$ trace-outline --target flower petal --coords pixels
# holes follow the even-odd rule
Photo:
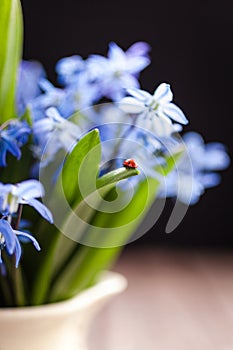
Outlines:
[[[145,109],[144,105],[139,101],[136,99],[132,97],[124,97],[119,103],[119,108],[125,112],[126,113],[133,113],[137,114],[143,112]]]
[[[4,142],[4,149],[5,147],[6,151],[8,151],[14,156],[18,159],[20,159],[21,155],[21,153],[20,149],[14,139],[11,138],[5,135],[4,136],[3,138]]]
[[[15,234],[17,234],[17,236],[20,236],[25,237],[31,241],[36,249],[39,251],[41,250],[40,246],[38,242],[32,235],[25,232],[14,230]]]
[[[218,143],[210,143],[206,145],[205,152],[205,159],[204,163],[205,169],[210,170],[222,170],[228,167],[230,163],[230,159],[223,145]]]
[[[214,187],[220,184],[221,180],[221,176],[219,174],[215,173],[210,173],[206,174],[203,174],[201,177],[201,181],[205,188],[209,188]]]
[[[142,70],[147,67],[150,63],[150,62],[149,58],[140,56],[142,57],[130,57],[127,62],[127,67],[128,67],[127,71],[131,74],[137,74]]]
[[[130,46],[130,47],[126,52],[127,56],[147,56],[151,48],[149,44],[145,42],[137,42]]]
[[[167,103],[163,108],[163,113],[168,117],[182,124],[188,124],[188,121],[181,109],[179,107],[172,103]]]
[[[149,92],[140,89],[134,88],[129,88],[131,89],[127,89],[128,94],[134,97],[140,101],[145,102],[147,102],[151,100],[152,99],[152,95],[148,93]]]
[[[26,201],[31,198],[36,198],[43,197],[44,195],[44,189],[41,183],[37,180],[27,180],[17,184],[15,187],[16,187],[15,195],[16,195]]]
[[[25,200],[26,204],[27,204],[31,206],[40,213],[40,215],[44,218],[50,223],[52,224],[53,222],[53,218],[52,214],[48,208],[42,203],[39,201],[35,199],[28,199],[26,202]]]
[[[18,267],[22,252],[22,249],[20,243],[16,237],[15,253],[16,264],[15,262],[16,269]]]
[[[0,231],[3,235],[5,239],[6,243],[6,247],[9,254],[13,254],[15,247],[16,243],[16,239],[12,228],[10,224],[6,220],[2,219],[0,221]]]
[[[125,54],[124,52],[116,43],[112,42],[109,44],[109,48],[108,55],[109,59],[111,59],[117,61],[121,61],[125,60]]]
[[[167,103],[172,101],[173,97],[172,90],[171,92],[170,85],[166,83],[161,83],[155,91],[153,97],[155,100],[162,104]]]

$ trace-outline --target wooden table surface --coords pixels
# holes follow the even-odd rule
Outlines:
[[[144,249],[128,251],[120,259],[114,270],[122,273],[127,277],[129,285],[127,290],[119,296],[113,298],[108,304],[98,315],[93,325],[90,338],[90,350],[233,350],[233,253],[222,253],[198,251],[170,250],[156,248],[154,249]]]

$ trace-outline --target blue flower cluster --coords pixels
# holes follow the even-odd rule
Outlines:
[[[194,204],[198,202],[205,189],[216,186],[221,182],[221,178],[217,171],[226,169],[229,165],[230,159],[227,153],[226,148],[223,144],[215,142],[206,144],[200,134],[193,132],[188,132],[183,135],[183,140],[185,147],[185,151],[183,157],[180,158],[175,169],[165,178],[164,186],[161,187],[160,196],[163,197],[177,197],[182,202],[188,204]]]
[[[182,126],[188,123],[186,116],[178,106],[172,102],[173,96],[170,85],[166,83],[160,84],[152,94],[140,89],[140,85],[138,80],[140,72],[151,63],[148,55],[150,48],[148,44],[143,42],[134,43],[125,53],[117,44],[111,42],[107,56],[91,55],[85,60],[79,55],[63,58],[56,64],[56,70],[60,87],[53,86],[45,77],[44,68],[37,62],[22,62],[18,90],[18,112],[22,114],[22,106],[30,108],[33,120],[32,131],[34,138],[34,155],[41,160],[42,152],[44,167],[53,160],[58,150],[62,148],[68,151],[81,135],[92,128],[96,127],[100,128],[103,145],[103,163],[106,168],[109,164],[108,159],[115,158],[115,164],[120,164],[124,158],[133,157],[137,160],[145,175],[159,177],[155,169],[164,159],[165,152],[172,153],[174,148],[181,144],[187,146],[185,154],[190,153],[191,159],[196,152],[190,151],[189,146],[188,136],[182,141],[177,137],[177,133],[182,131]],[[173,172],[166,180],[166,191],[161,189],[161,194],[166,192],[166,196],[177,196],[181,201],[195,203],[204,189],[217,184],[217,180],[213,181],[213,177],[220,179],[218,174],[209,174],[210,170],[207,166],[210,158],[210,153],[203,150],[210,148],[202,142],[201,155],[202,162],[196,162],[192,160],[192,171],[185,178],[179,173],[179,179],[183,184],[182,188],[186,190],[190,195],[180,195],[175,189],[174,182],[178,183],[178,176]],[[212,170],[220,170],[226,168],[229,163],[229,158],[224,147],[212,143],[212,147],[226,162],[219,164],[219,157],[212,157]],[[110,101],[116,104],[105,105],[100,108],[93,108],[94,103]],[[66,120],[78,110],[80,113],[78,121]],[[122,138],[121,146],[114,144],[115,138]],[[205,174],[205,181],[199,181],[201,174]],[[185,165],[185,156],[182,161]],[[108,147],[110,139],[112,144]]]
[[[220,182],[220,178],[216,171],[224,169],[229,165],[229,158],[223,145],[218,143],[205,144],[201,136],[196,133],[188,133],[181,139],[178,134],[189,121],[180,108],[172,102],[173,94],[170,85],[166,83],[160,84],[152,94],[139,88],[139,73],[151,63],[148,55],[150,48],[147,43],[139,42],[132,45],[128,50],[124,51],[116,44],[111,42],[106,57],[99,55],[90,55],[86,60],[77,55],[60,59],[55,67],[58,77],[58,86],[54,86],[46,77],[45,71],[40,63],[22,61],[18,74],[17,105],[18,119],[10,120],[0,127],[0,166],[6,168],[8,153],[19,160],[21,156],[21,147],[28,142],[29,136],[34,157],[45,167],[54,160],[58,151],[63,148],[68,153],[83,133],[97,127],[100,131],[103,153],[101,174],[123,164],[122,160],[133,157],[139,165],[143,177],[154,177],[161,181],[160,197],[176,197],[181,201],[188,204],[196,203],[206,188],[214,186]],[[4,248],[9,255],[15,255],[17,267],[21,256],[20,238],[25,237],[30,240],[39,251],[39,244],[32,235],[18,230],[20,206],[27,204],[33,207],[48,221],[52,222],[51,212],[36,198],[43,197],[43,186],[36,180],[27,180],[15,185],[11,184],[0,184],[0,209],[2,216],[0,220],[0,254]],[[166,162],[167,155],[171,156],[182,149],[183,153],[174,169],[164,180],[158,168]],[[130,179],[131,183],[140,180],[140,176]],[[0,256],[0,264],[4,262]]]
[[[32,241],[36,249],[40,250],[38,242],[31,234],[17,230],[20,222],[22,210],[20,207],[26,204],[31,206],[39,212],[39,214],[51,223],[53,222],[52,215],[48,208],[36,198],[42,197],[44,193],[43,187],[38,180],[27,180],[14,185],[12,184],[4,184],[0,183],[0,210],[2,217],[0,220],[0,264],[4,264],[1,256],[1,252],[4,248],[11,255],[15,255],[15,263],[17,268],[22,252],[20,244],[20,239],[23,238]]]

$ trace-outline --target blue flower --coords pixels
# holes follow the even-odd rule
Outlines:
[[[115,43],[111,42],[109,45],[108,58],[98,55],[91,55],[87,61],[87,68],[91,77],[98,85],[102,95],[116,101],[125,96],[126,89],[132,87],[139,87],[138,78],[139,73],[150,64],[150,61],[147,54],[149,49],[149,45],[142,43],[135,44],[125,52]]]
[[[12,120],[7,123],[2,125],[0,128],[0,166],[4,166],[4,168],[7,164],[6,160],[7,154],[7,153],[11,153],[18,161],[21,157],[21,152],[20,147],[24,145],[27,141],[29,133],[30,135],[31,130],[28,125],[24,122],[21,122],[16,120]]]
[[[51,107],[46,112],[47,117],[39,120],[34,123],[33,127],[33,131],[37,147],[34,147],[35,154],[38,158],[42,157],[42,161],[43,165],[47,165],[51,161],[53,160],[55,156],[59,149],[64,149],[69,152],[74,145],[77,141],[81,134],[80,128],[75,124],[67,120],[60,115],[56,109]]]
[[[90,106],[100,98],[100,94],[98,86],[94,84],[89,83],[86,74],[79,74],[70,85],[69,85],[64,89],[57,88],[52,85],[48,80],[44,79],[40,80],[40,86],[43,92],[43,93],[33,100],[30,104],[31,109],[34,122],[44,118],[46,113],[47,109],[52,107],[56,108],[62,117],[66,119],[79,110]]]
[[[45,77],[45,72],[42,66],[39,62],[33,61],[22,61],[19,67],[18,78],[16,97],[16,101],[17,111],[19,116],[23,115],[27,106],[30,102],[33,99],[40,94],[39,81],[43,77]]]
[[[10,184],[0,184],[0,209],[3,215],[11,215],[17,212],[19,204],[26,204],[33,207],[37,211],[38,211],[41,216],[51,223],[53,222],[52,214],[46,206],[35,198],[43,197],[44,193],[44,189],[41,183],[37,180],[27,180],[20,183],[14,184],[16,185]]]
[[[17,268],[21,257],[22,251],[20,243],[20,239],[25,238],[33,243],[34,247],[39,251],[40,247],[36,239],[30,234],[26,233],[22,231],[14,230],[11,226],[8,221],[3,218],[1,219],[0,220],[0,264],[4,263],[2,259],[1,252],[4,248],[6,250],[9,255],[11,255],[15,254],[15,259],[16,261],[15,264]]]
[[[52,83],[51,83],[46,79],[42,79],[39,81],[39,85],[43,93],[41,94],[31,101],[30,106],[31,111],[32,113],[33,121],[36,121],[44,118],[46,113],[46,110],[51,107],[54,107],[59,108],[59,107],[63,102],[66,96],[66,94],[65,90],[58,88],[54,87]]]
[[[80,73],[76,78],[74,82],[68,86],[67,86],[65,90],[65,94],[64,98],[61,103],[58,107],[58,110],[62,116],[66,118],[70,116],[80,109],[84,109],[92,105],[100,99],[101,95],[98,84],[94,84],[89,81],[86,73]]]
[[[206,188],[214,187],[220,183],[221,179],[220,175],[216,171],[222,170],[228,167],[230,160],[224,145],[220,143],[211,143],[205,144],[203,138],[197,132],[189,132],[184,135],[183,140],[186,146],[186,150],[183,156],[177,163],[177,167],[165,179],[165,185],[161,189],[160,196],[172,197],[176,197],[182,202],[188,204],[193,204],[197,203],[204,192]]]
[[[85,62],[80,55],[74,55],[69,57],[65,57],[59,60],[56,65],[56,71],[58,74],[58,82],[66,86],[75,83],[76,80],[80,72],[82,72],[85,68],[86,67]]]
[[[134,88],[135,89],[131,88],[126,91],[133,97],[126,97],[121,100],[120,103],[121,108],[127,113],[139,114],[143,115],[144,119],[151,122],[151,127],[155,130],[161,127],[161,123],[167,127],[171,126],[171,119],[179,123],[187,125],[188,121],[184,114],[179,107],[172,103],[173,95],[169,84],[163,83],[158,86],[153,95],[152,95],[145,91]]]

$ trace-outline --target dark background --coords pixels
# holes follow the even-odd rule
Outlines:
[[[175,101],[183,108],[191,123],[185,129],[198,131],[204,135],[206,141],[220,141],[227,145],[232,158],[233,150],[232,80],[233,50],[233,4],[232,0],[212,1],[199,0],[195,1],[159,1],[121,2],[101,1],[42,0],[38,1],[22,0],[25,24],[24,58],[29,59],[37,59],[43,63],[51,80],[55,82],[54,65],[59,58],[77,53],[85,57],[93,53],[106,54],[108,42],[114,41],[126,50],[135,41],[147,41],[152,47],[152,65],[142,73],[141,82],[143,88],[152,92],[160,82],[169,82],[175,94]],[[163,233],[172,205],[168,204],[160,220],[150,232],[134,244],[159,243],[163,245],[196,246],[220,248],[233,247],[233,222],[232,200],[233,196],[232,175],[232,167],[222,173],[222,184],[216,188],[208,190],[196,206],[191,207],[179,227],[170,236]]]

